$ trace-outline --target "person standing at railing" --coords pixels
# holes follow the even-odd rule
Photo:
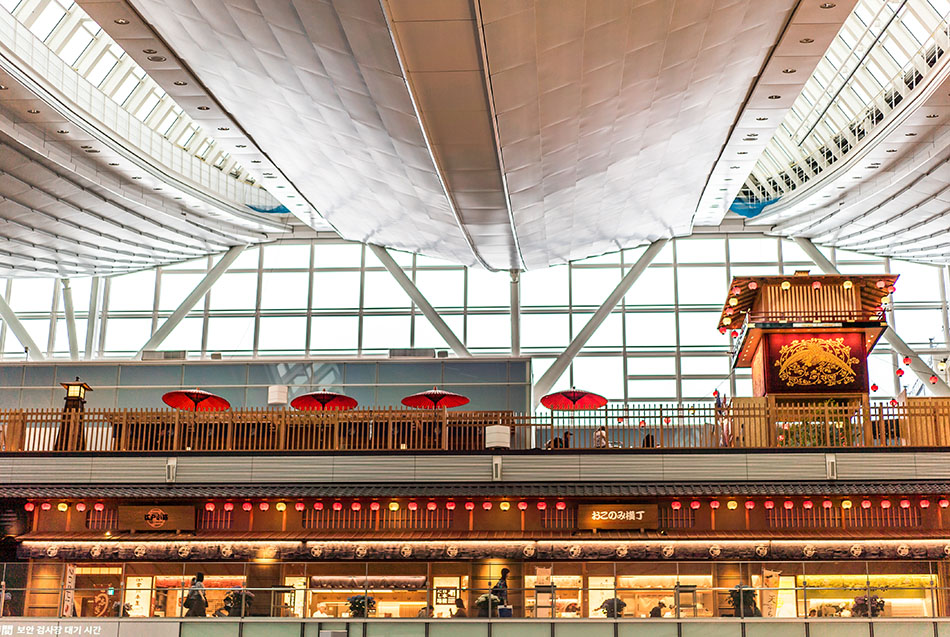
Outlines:
[[[207,609],[207,600],[203,581],[204,577],[203,573],[199,572],[192,579],[191,585],[183,604],[186,609],[185,617],[206,617]]]
[[[596,431],[594,435],[594,448],[599,449],[603,449],[608,448],[608,439],[606,427],[605,425],[601,425]]]

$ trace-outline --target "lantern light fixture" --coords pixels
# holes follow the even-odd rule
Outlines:
[[[388,509],[392,512],[398,512],[400,508],[400,504],[399,503],[395,501],[391,501],[388,506]]]
[[[287,507],[286,503],[281,501],[277,503],[275,507],[276,511],[280,512],[284,512],[285,511]]]
[[[871,501],[866,499],[861,501],[861,507],[864,509],[869,509],[871,506]]]
[[[450,511],[451,511],[455,510],[456,506],[455,502],[450,500],[445,503],[445,508]]]
[[[851,290],[853,286],[853,282],[849,280],[845,280],[842,285],[843,289],[847,290]]]
[[[234,507],[234,503],[232,502],[225,502],[223,505],[224,512],[225,511],[229,512],[233,511]]]
[[[697,510],[701,507],[701,503],[697,500],[693,500],[690,504],[690,508],[693,510]]]
[[[370,503],[370,510],[374,512],[379,511],[380,507],[380,503],[378,501],[374,501]]]
[[[566,510],[567,506],[565,502],[561,501],[558,501],[555,506],[556,509],[560,511]]]
[[[841,501],[841,508],[847,510],[852,508],[852,504],[851,500],[847,499]]]
[[[335,511],[340,511],[344,508],[341,502],[334,502],[332,505],[332,509]]]
[[[783,507],[787,510],[791,510],[794,506],[794,502],[790,500],[786,500],[785,502],[784,500]]]
[[[259,508],[260,510],[265,512],[269,510],[270,506],[268,502],[260,502],[259,504]]]
[[[755,507],[755,502],[752,500],[746,500],[745,503],[745,508],[748,510],[753,510]]]
[[[904,371],[902,368],[898,368],[895,373],[898,377],[902,377],[904,375]]]
[[[471,501],[467,501],[465,504],[465,509],[468,511],[473,511],[475,508],[475,503]]]
[[[315,502],[314,501],[313,507],[315,511],[320,511],[324,510],[324,506],[323,502],[319,501]]]
[[[871,391],[873,392],[877,392],[879,388],[877,384],[872,384],[870,387]]]
[[[904,356],[902,360],[905,365],[910,365],[911,361],[911,357],[909,356]]]
[[[891,504],[890,500],[885,499],[881,501],[880,505],[882,509],[889,509],[891,508]]]
[[[738,508],[738,505],[737,501],[733,500],[729,500],[727,503],[727,508],[730,510],[734,510]]]
[[[24,507],[25,511],[29,512],[33,512],[35,509],[35,504],[32,502],[28,502],[24,504]]]
[[[411,511],[416,511],[418,508],[418,503],[414,501],[410,501],[407,506],[407,508]]]
[[[64,502],[60,502],[57,506],[58,511],[62,512],[66,512],[67,511],[69,507],[68,503]]]
[[[84,502],[80,502],[75,505],[76,510],[81,513],[86,511],[87,507],[87,506]]]
[[[790,289],[791,285],[789,281],[783,281],[780,286],[783,291],[786,291]]]
[[[518,509],[522,511],[525,511],[528,507],[528,503],[525,501],[519,501],[518,505]]]
[[[930,503],[929,499],[921,499],[919,503],[920,508],[925,509],[929,508],[930,507]]]
[[[821,287],[821,282],[816,280],[812,282],[812,288],[816,290],[820,289]]]
[[[538,510],[542,511],[546,510],[546,506],[547,506],[545,501],[538,501],[536,506]]]
[[[709,505],[711,510],[716,510],[720,508],[720,502],[717,500],[711,500]]]
[[[493,503],[487,500],[482,503],[482,508],[487,511],[491,510],[493,507]]]
[[[946,499],[947,498],[943,498],[938,501],[938,506],[941,508],[947,508],[950,504],[950,500]]]
[[[246,512],[250,512],[252,510],[253,506],[250,502],[244,502],[242,505],[242,509]]]
[[[427,504],[427,510],[431,511],[435,511],[437,508],[437,503],[433,501],[429,501]]]
[[[770,510],[774,509],[774,501],[769,499],[764,501],[763,505],[766,510]]]
[[[908,509],[911,505],[910,500],[906,499],[902,499],[899,503],[900,508],[904,509]]]
[[[351,503],[350,507],[352,511],[357,512],[361,511],[362,505],[361,507],[361,502],[355,501]]]
[[[682,506],[680,502],[678,501],[672,501],[671,506],[672,510],[676,511],[680,510]]]
[[[823,508],[827,509],[831,509],[833,507],[833,503],[831,500],[825,499],[822,503]]]
[[[813,509],[813,502],[810,500],[806,500],[802,502],[802,506],[804,510],[809,510]]]
[[[304,502],[299,501],[295,503],[295,510],[299,512],[303,512],[306,508]]]
[[[749,281],[748,288],[751,290],[756,290],[758,286],[757,282],[753,281]]]
[[[215,510],[216,506],[214,502],[207,502],[205,505],[205,510],[209,512],[213,512]]]
[[[45,511],[49,511],[52,507],[51,503],[47,502],[45,502],[41,504],[41,510]]]

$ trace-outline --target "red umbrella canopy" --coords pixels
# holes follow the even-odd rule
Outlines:
[[[588,410],[597,409],[606,405],[607,399],[597,394],[583,390],[573,389],[565,390],[546,395],[541,399],[541,403],[546,407],[552,410]]]
[[[231,404],[224,398],[216,395],[199,389],[194,389],[190,390],[179,390],[166,393],[163,397],[163,401],[168,405],[179,410],[190,411],[223,411],[231,408]]]
[[[412,408],[430,409],[441,408],[439,407],[452,408],[470,403],[470,399],[462,395],[433,388],[434,389],[410,395],[402,399],[401,403]]]
[[[330,410],[349,410],[355,408],[358,404],[357,400],[343,394],[322,390],[298,396],[291,401],[291,406],[299,410],[311,411]]]

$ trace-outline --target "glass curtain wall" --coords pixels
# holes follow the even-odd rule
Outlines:
[[[386,356],[390,348],[449,348],[372,253],[354,242],[315,240],[309,242],[275,244],[247,249],[161,345],[161,350],[184,350],[191,358],[220,354],[225,357]],[[730,337],[717,332],[717,319],[731,276],[792,274],[797,270],[819,271],[795,243],[777,238],[742,233],[738,235],[702,235],[670,241],[600,327],[556,387],[575,385],[600,392],[615,401],[690,401],[711,399],[713,390],[730,395],[751,395],[749,371],[729,372]],[[521,275],[521,354],[533,357],[533,373],[536,380],[577,333],[643,252],[640,247]],[[134,354],[208,272],[214,257],[100,280],[96,301],[97,315],[90,351],[93,358],[126,358]],[[473,354],[510,354],[509,274],[468,268],[423,256],[392,252],[398,262]],[[899,334],[936,367],[947,355],[947,268],[878,258],[837,250],[825,251],[844,273],[867,274],[890,272],[899,274],[892,322]],[[60,283],[50,279],[0,279],[0,289],[38,345],[55,358],[68,358],[67,332]],[[900,362],[883,340],[870,360],[871,383],[880,386],[875,398],[895,395],[903,386],[912,394],[927,392],[911,373],[899,378],[893,372]],[[93,284],[89,278],[71,280],[82,357]],[[0,325],[0,349],[4,360],[24,360],[24,350],[7,327]]]

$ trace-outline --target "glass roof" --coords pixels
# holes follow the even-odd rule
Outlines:
[[[230,154],[197,123],[190,118],[161,87],[139,67],[108,34],[74,2],[69,0],[0,0],[0,5],[47,45],[55,54],[132,115],[173,143],[205,162],[249,184],[255,184],[258,178],[238,164]]]
[[[771,202],[792,191],[831,166],[854,148],[929,75],[946,52],[950,0],[859,0],[766,148],[736,199],[739,203]]]

